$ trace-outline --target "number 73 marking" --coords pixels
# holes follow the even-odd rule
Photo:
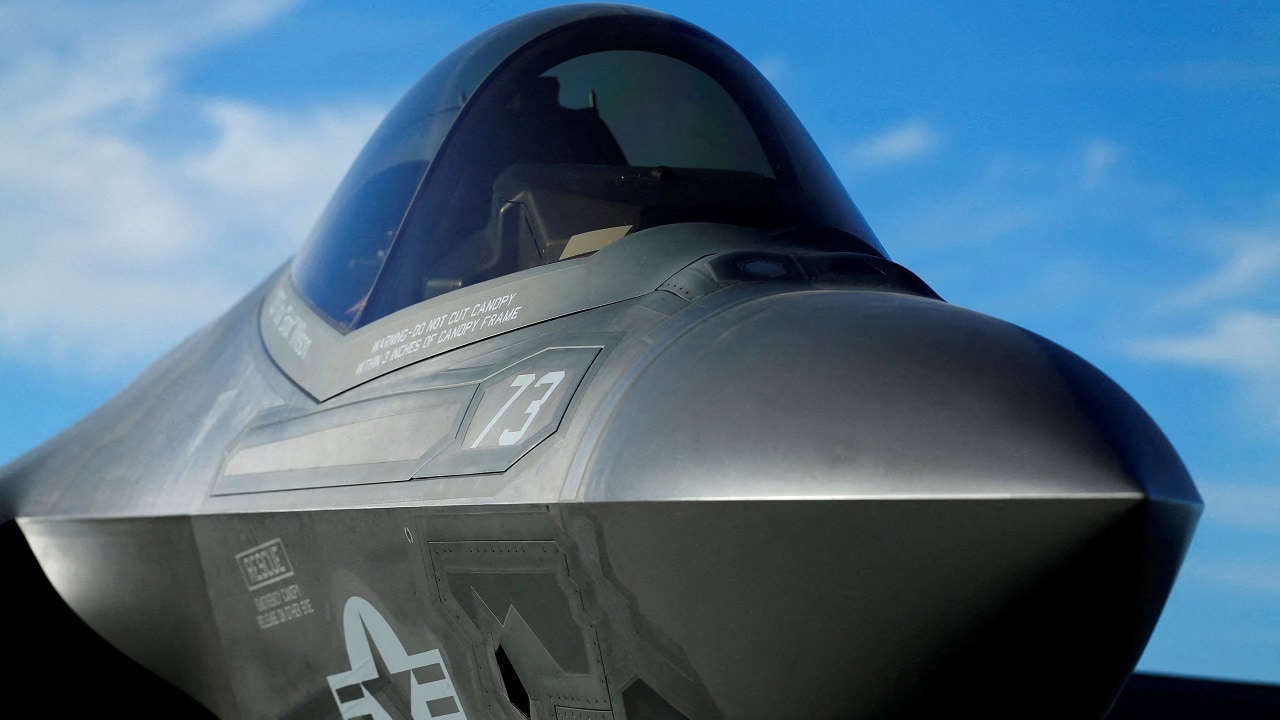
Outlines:
[[[549,386],[538,398],[529,402],[524,411],[526,416],[523,425],[517,430],[503,429],[498,439],[499,446],[509,446],[517,443],[522,439],[547,400],[565,377],[565,372],[557,370],[546,373],[539,378],[534,374],[520,374],[511,382],[511,387],[516,388],[515,392],[489,421],[470,447],[474,449],[481,443],[498,422],[529,387],[539,388],[545,386]]]

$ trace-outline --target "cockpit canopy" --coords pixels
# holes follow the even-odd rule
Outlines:
[[[532,13],[484,32],[445,57],[408,92],[381,124],[340,185],[293,266],[293,283],[314,308],[344,332],[445,292],[532,267],[586,255],[626,235],[657,226],[683,222],[716,222],[771,230],[808,229],[825,238],[825,249],[884,252],[807,134],[769,84],[749,63],[713,36],[674,18],[636,9],[611,6],[574,6]],[[779,244],[793,242],[794,232],[779,234]]]

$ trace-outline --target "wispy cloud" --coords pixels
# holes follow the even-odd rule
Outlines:
[[[941,134],[929,123],[919,120],[909,120],[856,143],[845,155],[845,162],[856,168],[870,168],[912,161],[925,157],[935,152],[941,145]]]
[[[754,64],[761,74],[773,84],[778,85],[782,83],[789,75],[790,65],[785,57],[777,54],[765,56],[756,60]]]
[[[1134,355],[1149,359],[1220,369],[1236,372],[1280,377],[1280,315],[1250,311],[1233,311],[1218,316],[1206,328],[1187,334],[1158,337],[1132,341],[1128,347]]]
[[[1153,327],[1172,327],[1164,332],[1148,332],[1125,342],[1124,349],[1133,357],[1147,361],[1201,368],[1223,373],[1235,380],[1240,389],[1241,414],[1254,428],[1280,429],[1280,202],[1270,208],[1272,215],[1251,223],[1196,228],[1195,239],[1200,255],[1207,247],[1218,253],[1218,262],[1205,265],[1199,276],[1155,296],[1150,313]],[[1198,267],[1191,254],[1187,266]]]
[[[1131,356],[1145,360],[1208,369],[1226,374],[1237,383],[1240,425],[1254,433],[1271,434],[1280,428],[1280,313],[1268,313],[1246,310],[1233,310],[1214,316],[1204,328],[1191,332],[1131,340],[1124,346]]]
[[[1080,184],[1086,189],[1095,187],[1105,180],[1122,152],[1119,145],[1108,140],[1094,139],[1086,144],[1082,166]]]
[[[920,252],[920,267],[934,279],[955,277],[960,294],[948,296],[959,302],[1007,317],[1028,318],[1029,313],[1042,312],[1066,318],[1068,312],[1094,308],[1104,294],[1111,301],[1128,286],[1112,279],[1108,253],[1117,254],[1123,242],[1096,242],[1096,238],[1132,231],[1136,219],[1153,215],[1152,206],[1161,201],[1118,171],[1127,149],[1114,140],[1097,137],[1072,142],[1051,152],[969,149],[958,158],[965,164],[957,169],[955,162],[939,164],[944,179],[942,192],[901,193],[909,199],[885,234],[897,239],[890,246],[903,253]],[[1072,322],[1073,332],[1098,330],[1098,314]],[[993,269],[981,263],[999,256],[999,282],[991,282]],[[918,177],[913,180],[926,189],[931,186]],[[1116,207],[1125,207],[1124,217],[1118,217]]]
[[[1258,482],[1225,482],[1209,479],[1198,484],[1205,501],[1205,512],[1198,535],[1210,542],[1194,553],[1198,561],[1188,564],[1186,572],[1193,579],[1243,594],[1258,594],[1266,596],[1280,596],[1280,529],[1276,520],[1280,515],[1280,486]]]
[[[202,152],[177,165],[177,170],[204,199],[205,212],[214,213],[222,221],[251,226],[264,235],[263,241],[274,245],[274,251],[291,250],[310,228],[328,196],[385,109],[360,105],[331,108],[307,108],[292,112],[275,112],[234,100],[214,99],[201,104],[203,113],[214,130],[216,140]]]
[[[95,3],[7,4],[0,9],[0,214],[5,261],[0,264],[0,355],[41,363],[76,360],[77,366],[106,370],[147,360],[226,307],[292,252],[382,110],[358,105],[272,110],[231,99],[194,95],[182,89],[178,68],[191,55],[273,20],[290,2],[168,3],[159,1],[104,5]],[[203,137],[176,150],[145,132],[167,121],[161,109],[194,120]]]
[[[1201,490],[1207,507],[1205,520],[1221,524],[1233,529],[1249,531],[1274,536],[1280,536],[1280,485],[1250,484],[1223,482],[1206,482],[1201,484]]]
[[[1154,316],[1177,320],[1184,330],[1134,340],[1128,348],[1135,356],[1274,378],[1280,387],[1280,200],[1263,207],[1264,216],[1250,223],[1202,224],[1189,230],[1194,252],[1188,253],[1187,266],[1200,272],[1159,294],[1152,303]],[[1199,260],[1209,253],[1216,254],[1216,263]]]
[[[1272,298],[1274,291],[1280,290],[1280,228],[1256,227],[1252,228],[1228,228],[1215,231],[1202,232],[1201,236],[1213,238],[1213,245],[1226,254],[1219,267],[1183,288],[1176,289],[1163,298],[1162,306],[1171,310],[1205,309],[1259,297]]]

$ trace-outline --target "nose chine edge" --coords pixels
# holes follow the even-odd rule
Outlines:
[[[970,708],[990,717],[1101,717],[1132,670],[1165,603],[1202,507],[1185,467],[1153,421],[1113,381],[1070,352],[1018,327],[933,300],[886,293],[805,290],[762,295],[709,314],[651,357],[608,413],[588,464],[581,509],[595,516],[616,580],[634,599],[648,631],[678,645],[727,717],[917,717]]]
[[[583,499],[603,501],[737,498],[978,497],[1043,497],[1128,494],[1200,503],[1182,463],[1157,426],[1125,392],[1085,361],[1047,340],[1007,323],[937,301],[899,294],[870,292],[804,291],[760,295],[706,317],[650,359],[606,418],[594,448]]]

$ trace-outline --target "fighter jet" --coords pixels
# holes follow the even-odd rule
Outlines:
[[[393,108],[349,171],[300,252],[227,313],[164,357],[116,398],[0,473],[0,515],[71,609],[105,640],[221,718],[581,720],[1104,716],[1135,665],[1171,588],[1202,506],[1177,452],[1132,398],[1079,356],[1022,328],[948,303],[885,251],[794,114],[753,66],[708,32],[666,15],[628,7],[585,5],[535,12],[490,29],[443,58]],[[125,704],[75,697],[78,684],[106,669],[39,628],[43,674],[58,679],[41,702],[136,710],[148,689]]]

